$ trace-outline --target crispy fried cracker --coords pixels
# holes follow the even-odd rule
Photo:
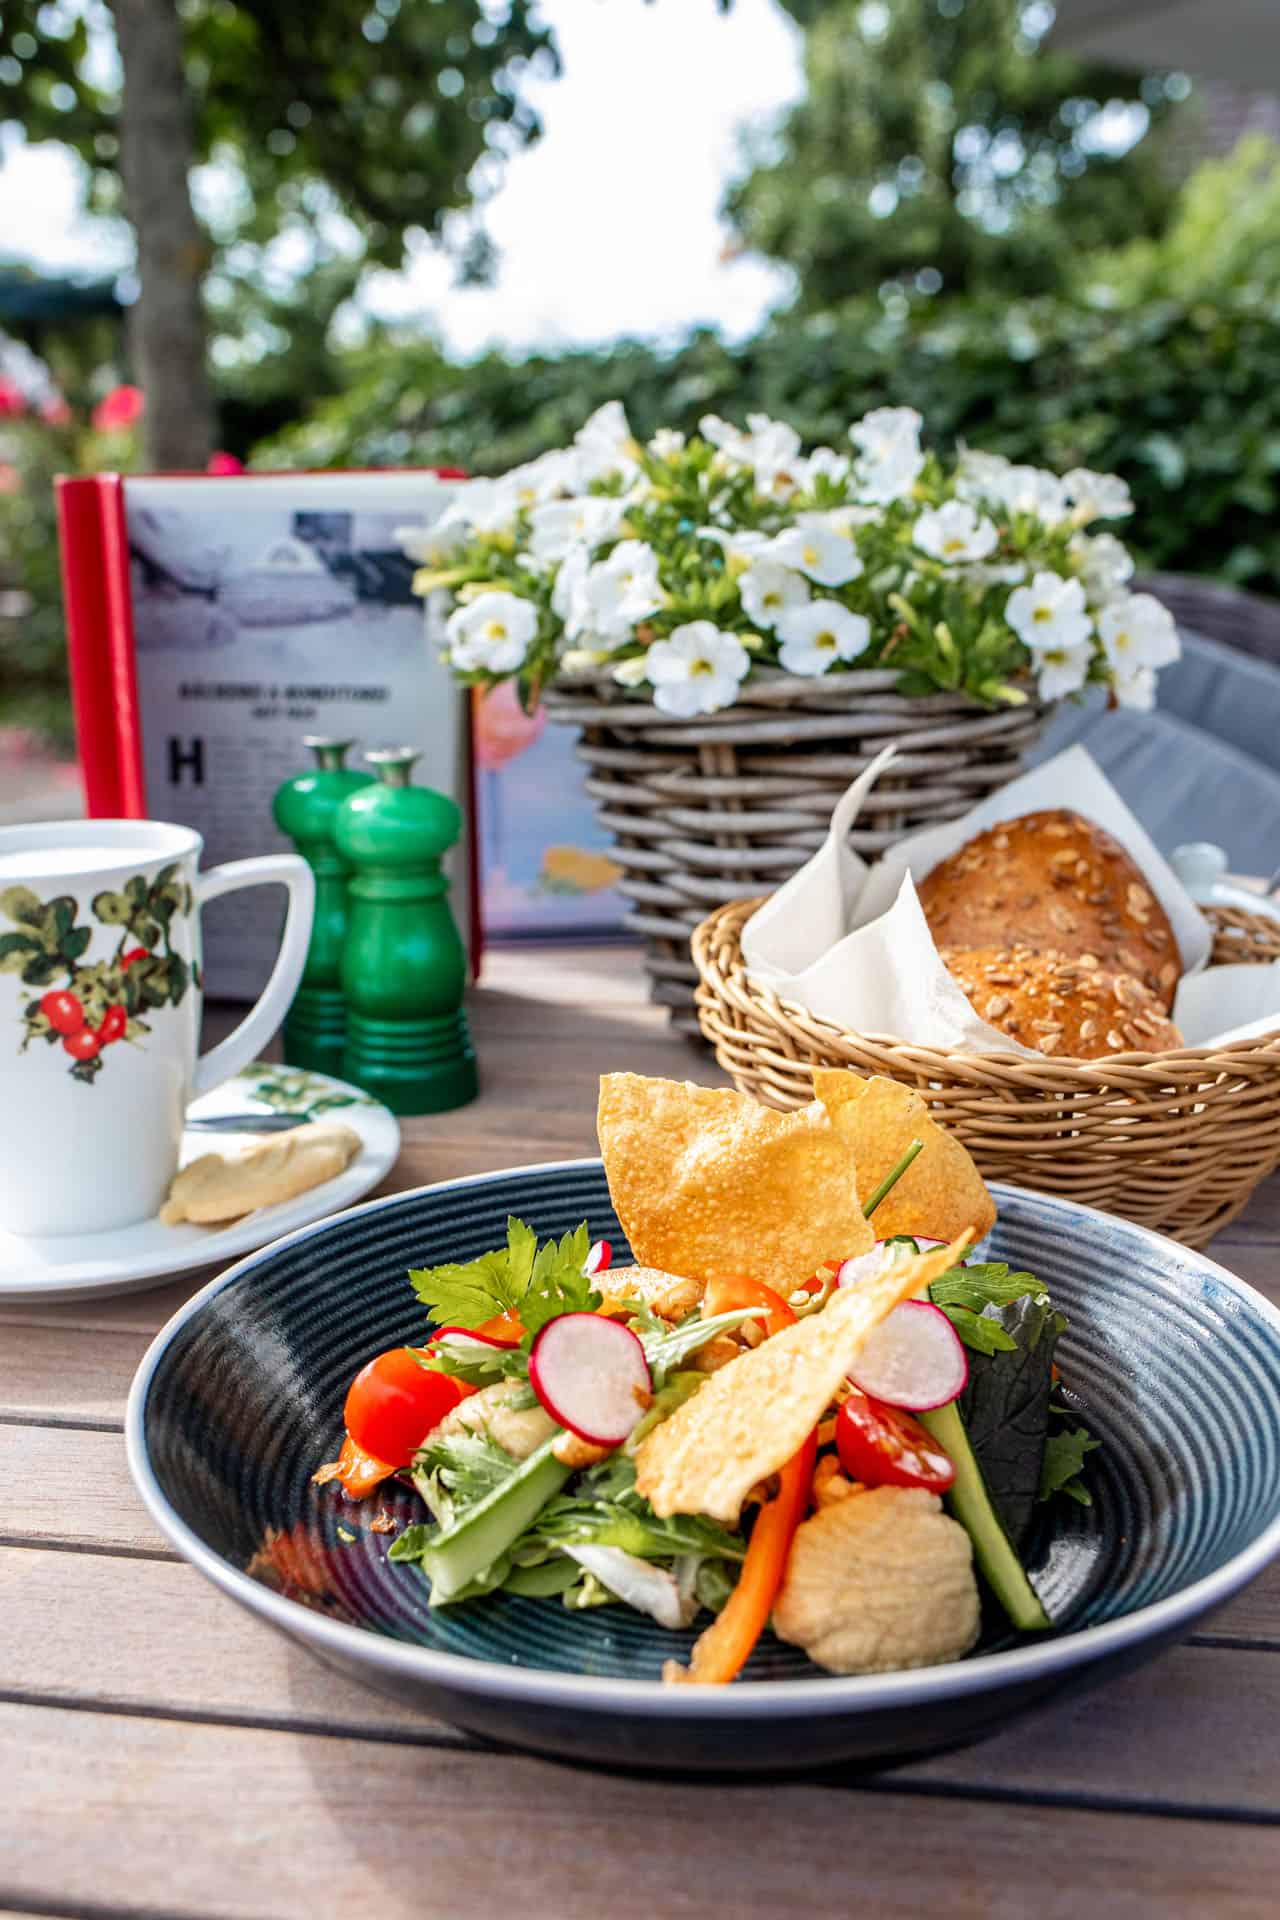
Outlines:
[[[730,1525],[737,1522],[744,1499],[753,1487],[779,1469],[794,1453],[821,1418],[867,1336],[898,1303],[914,1295],[959,1259],[970,1240],[966,1231],[947,1247],[892,1263],[873,1280],[835,1292],[825,1308],[778,1333],[709,1377],[707,1384],[647,1436],[636,1451],[637,1488],[661,1518],[678,1513],[701,1513]]]
[[[808,1279],[825,1259],[845,1258],[869,1248],[875,1238],[860,1209],[853,1154],[821,1104],[783,1115],[741,1093],[628,1074],[609,1074],[601,1077],[598,1117],[599,1141],[614,1207],[638,1263],[695,1280],[725,1274],[755,1277],[785,1293]]]
[[[925,1147],[876,1210],[872,1222],[877,1239],[915,1232],[931,1238],[948,1239],[969,1227],[978,1241],[996,1221],[996,1207],[966,1147],[933,1120],[922,1097],[914,1090],[884,1077],[865,1079],[847,1070],[813,1069],[814,1090],[854,1155],[861,1191],[869,1195],[918,1137]]]

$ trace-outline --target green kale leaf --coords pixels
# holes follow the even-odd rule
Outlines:
[[[980,1317],[996,1321],[1014,1344],[989,1354],[971,1350],[969,1379],[957,1406],[994,1506],[1015,1550],[1021,1551],[1032,1528],[1039,1497],[1050,1418],[1053,1354],[1066,1320],[1051,1307],[1047,1297],[1025,1294],[1004,1305],[988,1304]]]

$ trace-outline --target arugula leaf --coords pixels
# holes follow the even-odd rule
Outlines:
[[[410,1270],[409,1281],[437,1324],[474,1328],[506,1312],[518,1316],[526,1332],[525,1347],[548,1320],[563,1312],[591,1310],[601,1302],[581,1268],[589,1250],[589,1230],[585,1222],[574,1232],[538,1248],[536,1233],[523,1220],[508,1218],[507,1246],[467,1263],[447,1263],[431,1269]]]
[[[1098,1448],[1101,1443],[1091,1437],[1086,1428],[1063,1428],[1050,1434],[1046,1442],[1038,1499],[1043,1502],[1060,1492],[1086,1507],[1092,1506],[1092,1496],[1080,1476],[1088,1453]]]
[[[456,1431],[444,1436],[430,1435],[414,1461],[412,1476],[414,1486],[442,1527],[452,1527],[468,1510],[510,1477],[520,1463],[484,1431]]]
[[[678,1514],[661,1520],[635,1488],[636,1466],[626,1456],[617,1454],[582,1476],[573,1491],[558,1495],[547,1504],[529,1529],[529,1534],[562,1546],[597,1545],[616,1547],[645,1560],[664,1560],[688,1553],[737,1561],[745,1556],[745,1539],[703,1516]]]
[[[935,1303],[951,1323],[963,1344],[975,1352],[989,1355],[1002,1351],[1014,1351],[1017,1343],[996,1320],[961,1306]]]
[[[435,1530],[424,1523],[415,1523],[406,1527],[391,1545],[387,1559],[397,1563],[419,1561]]]
[[[424,1370],[436,1371],[475,1386],[485,1386],[506,1378],[527,1379],[528,1355],[522,1348],[485,1348],[467,1357],[440,1345],[425,1353],[410,1349]]]
[[[719,1333],[731,1330],[750,1318],[758,1309],[744,1308],[704,1318],[695,1312],[674,1329],[642,1335],[642,1343],[655,1385],[660,1388],[671,1371]]]

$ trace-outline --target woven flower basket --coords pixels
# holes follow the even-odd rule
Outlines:
[[[694,995],[698,977],[688,942],[708,909],[781,884],[821,845],[833,806],[853,778],[891,741],[904,755],[867,798],[849,844],[860,853],[876,855],[909,833],[960,816],[1021,771],[1024,756],[1038,738],[1050,709],[1036,703],[993,711],[953,693],[909,699],[895,692],[896,673],[884,670],[830,674],[814,681],[766,668],[744,683],[735,706],[695,720],[675,719],[624,693],[606,672],[558,680],[544,695],[550,717],[581,729],[579,752],[589,768],[586,784],[601,823],[614,835],[613,857],[624,872],[618,888],[633,903],[627,925],[644,936],[652,999],[669,1007],[676,1028],[699,1037]]]
[[[769,1105],[788,1110],[812,1100],[811,1066],[843,1067],[892,1078],[919,1089],[937,1119],[965,1142],[985,1175],[1091,1204],[1200,1247],[1243,1209],[1257,1184],[1280,1164],[1280,1028],[1262,1037],[1228,1045],[1082,1061],[1035,1059],[1012,1053],[969,1054],[843,1031],[748,981],[741,956],[741,930],[761,901],[753,898],[720,908],[692,936],[700,979],[696,998],[703,1030],[737,1086]],[[1280,959],[1280,922],[1258,914],[1211,910],[1217,933],[1210,963]]]

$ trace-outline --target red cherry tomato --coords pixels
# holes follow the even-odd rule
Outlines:
[[[77,1031],[64,1034],[62,1044],[64,1049],[77,1060],[83,1061],[95,1058],[100,1052],[102,1043],[97,1033],[85,1026]]]
[[[136,946],[121,954],[119,964],[122,971],[127,971],[131,965],[140,960],[150,958],[149,950],[142,946]]]
[[[879,1401],[853,1388],[839,1410],[836,1422],[836,1445],[843,1468],[850,1478],[871,1486],[882,1485],[917,1487],[939,1494],[950,1488],[955,1478],[955,1468],[949,1456],[922,1425],[908,1413]]]
[[[125,1008],[117,1004],[108,1006],[96,1031],[101,1045],[111,1044],[124,1036],[128,1022],[128,1016]]]
[[[399,1347],[375,1357],[354,1377],[344,1408],[344,1425],[356,1447],[397,1469],[409,1465],[427,1434],[473,1389],[447,1375],[424,1368],[409,1348]]]
[[[44,995],[40,1002],[40,1009],[55,1031],[67,1035],[77,1032],[85,1026],[84,1010],[78,996],[66,990],[52,990]]]

